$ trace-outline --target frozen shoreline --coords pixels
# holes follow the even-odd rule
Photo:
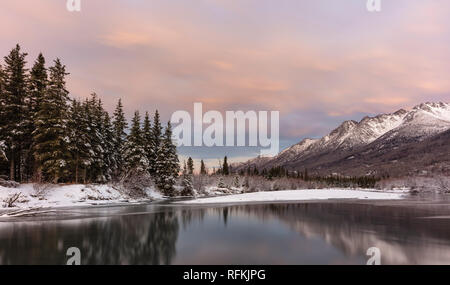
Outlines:
[[[45,189],[40,189],[31,184],[23,184],[16,188],[9,188],[0,186],[0,216],[5,213],[23,210],[42,209],[52,209],[68,207],[82,207],[91,206],[139,203],[162,199],[162,195],[158,192],[152,189],[146,191],[147,196],[140,199],[135,199],[116,188],[108,185],[53,185]],[[14,195],[20,193],[20,196],[12,207],[6,207],[5,200]]]
[[[125,205],[129,205],[165,199],[161,194],[153,189],[148,189],[145,197],[138,199],[134,199],[117,188],[109,185],[54,185],[47,188],[40,188],[32,184],[23,184],[16,188],[9,188],[0,186],[0,217],[9,214],[23,211],[48,210],[70,207],[104,206]],[[213,197],[204,197],[191,200],[179,201],[172,202],[175,204],[211,204],[234,203],[271,202],[320,200],[341,199],[376,200],[400,200],[408,191],[401,190],[397,191],[380,191],[368,189],[362,190],[336,189],[318,189],[316,190],[293,190],[224,195]],[[12,207],[7,207],[5,201],[12,196],[20,192],[20,196],[14,203]]]
[[[233,203],[266,202],[300,201],[315,200],[346,199],[369,200],[401,200],[408,191],[385,191],[385,192],[373,190],[358,190],[336,189],[320,190],[292,190],[282,191],[262,192],[258,192],[242,194],[224,196],[205,198],[201,198],[192,200],[177,202],[179,204],[210,204]]]

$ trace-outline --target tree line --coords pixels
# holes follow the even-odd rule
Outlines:
[[[382,179],[374,176],[345,176],[336,174],[332,175],[313,175],[309,174],[308,169],[301,170],[297,170],[293,171],[281,166],[275,166],[268,169],[265,168],[261,170],[255,167],[248,167],[245,169],[241,169],[238,173],[242,176],[259,176],[263,177],[268,180],[273,180],[277,178],[291,178],[298,179],[302,180],[306,182],[319,182],[324,183],[329,186],[336,187],[351,187],[374,188],[377,182]]]
[[[172,193],[180,169],[176,147],[172,140],[172,130],[170,122],[163,129],[158,111],[156,111],[152,120],[146,111],[143,122],[139,111],[135,112],[129,129],[123,109],[122,101],[119,100],[112,116],[104,109],[101,99],[94,93],[87,99],[82,100],[70,98],[66,85],[66,66],[61,63],[60,59],[56,59],[51,67],[47,67],[45,57],[40,53],[31,69],[27,69],[26,53],[22,51],[19,44],[4,58],[4,65],[0,64],[0,175],[18,182],[85,183],[103,183],[116,180],[125,180],[133,176],[149,175],[160,189],[167,194]]]

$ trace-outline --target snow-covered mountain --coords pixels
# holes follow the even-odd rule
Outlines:
[[[450,126],[450,104],[446,103],[423,103],[415,107],[407,113],[402,122],[399,126],[386,133],[384,139],[390,139],[401,136],[411,138],[423,139],[442,132],[448,130]]]
[[[276,166],[282,166],[294,169],[305,167],[326,171],[328,169],[339,170],[339,167],[334,167],[338,162],[352,159],[366,155],[376,155],[377,150],[381,155],[410,143],[418,143],[433,137],[450,129],[450,103],[423,103],[408,111],[402,109],[390,114],[383,114],[373,117],[366,117],[359,121],[346,121],[327,135],[319,139],[306,139],[295,145],[283,151],[276,157],[257,161],[252,160],[239,166],[238,169],[246,167],[269,168]],[[366,161],[364,165],[370,165],[370,161]]]

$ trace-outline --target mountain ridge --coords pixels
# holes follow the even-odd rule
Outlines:
[[[319,174],[328,174],[332,173],[367,175],[380,175],[384,170],[379,167],[373,167],[373,162],[395,150],[411,144],[419,144],[426,140],[433,140],[434,136],[450,130],[450,104],[441,102],[428,102],[417,105],[410,110],[401,109],[395,112],[373,116],[366,116],[359,121],[349,120],[342,123],[328,134],[321,138],[315,139],[307,138],[281,152],[273,158],[253,159],[234,167],[238,170],[251,167],[261,170],[276,167],[284,167],[290,170],[308,169]],[[348,163],[348,161],[356,159],[354,161],[368,159],[363,163]],[[344,169],[344,166],[358,168],[358,170]],[[418,168],[427,168],[419,162]],[[396,162],[382,164],[385,166]],[[402,175],[402,171],[395,171]],[[407,160],[407,155],[402,158]],[[450,162],[450,154],[448,159]]]

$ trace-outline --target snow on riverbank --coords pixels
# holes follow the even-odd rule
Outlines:
[[[146,193],[148,197],[139,200],[133,199],[128,195],[114,187],[106,185],[66,185],[60,186],[56,185],[50,186],[38,186],[31,184],[23,184],[16,188],[9,188],[0,186],[0,212],[7,210],[22,209],[45,208],[52,208],[77,206],[101,205],[122,203],[126,202],[130,203],[144,201],[151,199],[161,199],[162,197],[159,192],[149,189]],[[20,193],[20,195],[10,208],[5,201]]]
[[[262,192],[258,192],[234,195],[216,197],[204,198],[178,202],[184,204],[207,204],[230,203],[262,202],[291,201],[316,200],[341,199],[354,199],[377,200],[396,200],[401,199],[407,193],[404,191],[391,191],[387,192],[364,190],[352,190],[330,189],[324,190],[294,190],[282,191]]]

